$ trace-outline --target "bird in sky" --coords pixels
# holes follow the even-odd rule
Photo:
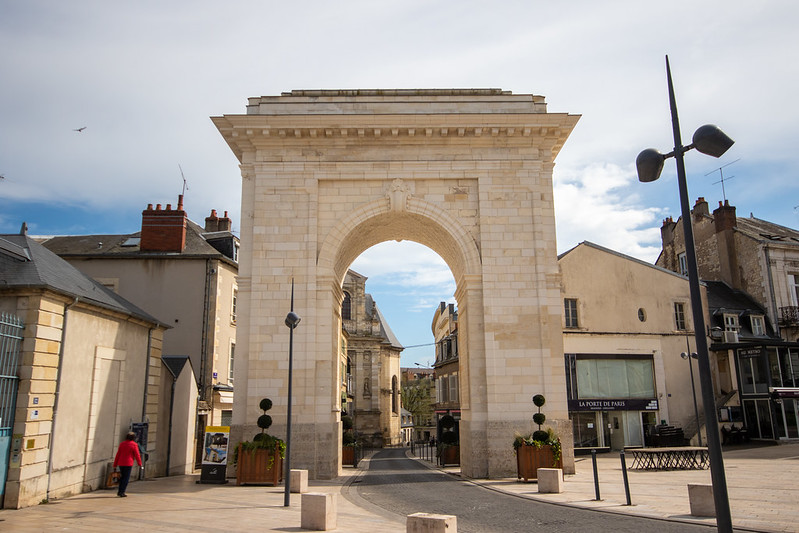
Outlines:
[[[84,126],[73,130],[74,131],[80,133],[87,128]]]

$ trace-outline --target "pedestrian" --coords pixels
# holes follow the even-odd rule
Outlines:
[[[126,489],[130,479],[132,469],[135,461],[141,468],[142,462],[138,445],[135,441],[135,432],[128,432],[124,441],[120,443],[114,460],[113,467],[115,468],[119,467],[121,475],[119,482],[117,495],[120,497],[126,497]]]

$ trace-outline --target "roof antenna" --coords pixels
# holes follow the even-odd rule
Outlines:
[[[187,185],[187,181],[182,170],[182,168],[180,164],[179,163],[179,167],[182,179],[183,179],[183,183],[182,196],[185,196],[185,193],[188,189]]]
[[[725,204],[727,200],[726,198],[726,194],[724,186],[725,177],[723,175],[723,171],[722,169],[735,163],[741,160],[739,158],[734,161],[720,167],[704,175],[707,176],[714,173],[718,171],[721,177],[719,181],[712,183],[715,184],[721,183],[722,187],[722,193]],[[732,179],[736,176],[731,176],[725,179],[729,180]]]

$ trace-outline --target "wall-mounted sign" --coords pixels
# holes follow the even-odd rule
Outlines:
[[[755,358],[760,356],[762,352],[762,347],[757,347],[755,348],[745,348],[737,350],[739,357],[744,358]]]
[[[578,400],[569,400],[568,405],[569,411],[613,411],[620,410],[643,411],[654,411],[659,409],[658,399],[580,399]]]

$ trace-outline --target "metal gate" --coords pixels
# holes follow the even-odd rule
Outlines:
[[[8,470],[18,383],[19,379],[18,374],[19,355],[24,325],[21,319],[13,315],[0,312],[0,509],[2,507]]]

